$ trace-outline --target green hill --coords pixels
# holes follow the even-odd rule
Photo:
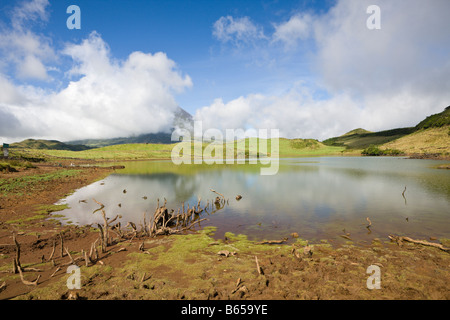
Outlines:
[[[377,132],[369,132],[363,129],[359,129],[353,130],[345,134],[338,137],[331,138],[323,141],[323,144],[330,146],[338,146],[345,147],[349,149],[363,149],[368,147],[372,145],[380,145],[397,139],[414,132],[416,128],[412,127],[403,128],[388,130]],[[366,131],[365,133],[361,130]]]
[[[445,125],[441,127],[430,127],[426,129],[420,129],[411,134],[405,136],[380,146],[380,149],[384,150],[388,149],[393,150],[399,150],[406,154],[435,154],[448,155],[450,152],[450,125]]]
[[[355,129],[348,132],[341,136],[347,136],[357,134],[364,134],[371,133],[373,132],[360,128],[356,129]]]
[[[400,128],[376,132],[372,132],[359,128],[346,133],[338,137],[335,137],[324,140],[323,144],[330,146],[338,146],[345,147],[348,149],[364,149],[373,146],[377,146],[386,144],[419,131],[434,128],[440,128],[444,126],[450,125],[450,105],[443,112],[429,116],[414,127]],[[415,139],[407,139],[411,142]]]
[[[87,150],[91,148],[83,145],[72,145],[66,144],[56,140],[43,140],[27,139],[20,142],[12,143],[9,148],[16,149],[20,148],[23,149],[30,149],[51,150],[57,150],[78,151]]]
[[[450,106],[448,106],[443,112],[429,116],[424,120],[419,123],[415,128],[416,130],[432,128],[438,128],[442,127],[446,125],[450,125]]]
[[[145,143],[162,144],[169,144],[173,143],[171,140],[171,133],[164,133],[160,133],[150,134],[144,134],[132,137],[123,137],[107,139],[90,139],[78,140],[66,142],[67,145],[84,145],[90,147],[96,148],[110,146],[114,145],[129,144]]]

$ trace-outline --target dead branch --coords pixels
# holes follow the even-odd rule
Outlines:
[[[62,234],[63,233],[59,233],[60,239],[61,249],[60,253],[61,257],[64,257],[64,242]]]
[[[61,271],[61,267],[59,265],[54,272],[50,275],[50,278],[52,278],[60,269]]]
[[[53,244],[53,248],[51,253],[48,259],[47,260],[47,261],[51,261],[55,252],[56,246],[56,242],[54,239]]]
[[[74,263],[74,260],[71,255],[68,249],[66,247],[64,248],[66,252],[71,260],[71,263]]]
[[[339,235],[342,237],[351,241],[353,241],[348,234],[344,234],[346,235]]]
[[[18,271],[20,272],[21,265],[20,264],[20,245],[17,240],[16,238],[16,234],[14,232],[13,235],[13,240],[16,247],[16,256],[13,261],[13,273],[15,273],[15,275]]]
[[[289,238],[284,238],[280,240],[266,240],[259,242],[255,243],[258,244],[281,244],[287,241],[288,239]]]
[[[450,248],[445,247],[441,244],[429,242],[425,240],[415,240],[411,238],[404,236],[400,236],[390,235],[387,237],[393,241],[397,242],[398,246],[402,246],[403,242],[404,241],[427,246],[431,246],[439,249],[446,252],[450,252]]]
[[[370,228],[372,224],[371,220],[370,220],[368,216],[366,219],[368,223],[368,226],[367,224],[366,228]]]
[[[257,256],[255,256],[256,267],[259,275],[263,275],[264,273],[262,269],[259,264]]]
[[[219,195],[225,200],[225,199],[224,195],[216,191],[211,188],[210,187],[210,191],[211,191]]]
[[[22,269],[19,265],[18,268],[20,276],[22,283],[24,283],[26,285],[32,285],[37,286],[39,280],[41,276],[42,275],[38,275],[37,279],[33,281],[29,281],[25,280],[23,276]]]
[[[105,206],[101,203],[94,199],[93,198],[94,202],[95,202],[99,205],[102,206],[94,211],[93,210],[93,214],[97,212],[98,211],[102,210]]]

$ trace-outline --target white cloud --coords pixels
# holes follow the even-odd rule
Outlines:
[[[299,40],[305,40],[311,35],[313,18],[308,14],[298,14],[293,16],[286,22],[274,25],[275,31],[272,37],[272,42],[282,42],[288,47],[294,46]]]
[[[50,5],[48,0],[33,0],[27,2],[23,1],[20,6],[15,7],[12,13],[12,19],[11,19],[14,29],[22,29],[25,27],[24,24],[29,21],[48,21],[48,13],[45,8]]]
[[[256,40],[265,38],[265,36],[262,27],[258,26],[251,21],[249,17],[233,18],[232,16],[220,17],[214,24],[213,27],[213,35],[219,40],[223,42],[232,42],[236,44],[243,43],[250,43]]]
[[[27,2],[23,2],[12,10],[11,17],[11,27],[0,28],[0,54],[1,52],[0,62],[3,67],[7,71],[15,72],[20,79],[26,79],[49,80],[46,63],[57,61],[57,55],[51,45],[51,40],[45,36],[34,33],[31,29],[31,25],[48,20],[48,14],[45,10],[49,4],[47,0],[34,0]]]
[[[316,49],[314,57],[299,55],[297,59],[310,59],[309,64],[315,73],[315,83],[304,83],[300,86],[293,85],[289,92],[273,96],[262,92],[244,95],[229,102],[219,100],[197,111],[196,118],[203,119],[207,127],[225,125],[229,128],[278,128],[282,136],[323,139],[342,134],[359,126],[372,131],[401,127],[413,126],[430,114],[440,112],[449,104],[450,96],[450,38],[448,38],[450,2],[445,0],[435,0],[426,4],[419,0],[403,1],[375,1],[381,9],[381,30],[370,30],[366,27],[367,7],[374,3],[370,0],[342,0],[323,15],[294,14],[285,22],[274,24],[275,30],[271,37],[271,46],[282,44],[299,53],[306,44],[304,40],[312,41]],[[323,98],[315,98],[318,89],[324,89],[329,93]],[[269,47],[260,47],[268,51]]]
[[[30,78],[42,80],[46,80],[48,77],[46,68],[42,62],[36,57],[32,55],[27,55],[22,62],[18,67],[18,76],[21,78]]]
[[[193,85],[191,79],[180,74],[174,62],[161,52],[153,54],[138,52],[132,52],[125,61],[113,60],[108,46],[98,33],[94,32],[79,44],[69,44],[62,52],[72,58],[74,65],[66,74],[78,77],[60,91],[49,92],[30,86],[15,86],[5,79],[0,78],[0,85],[8,90],[10,95],[0,101],[1,117],[15,119],[14,124],[0,128],[0,136],[23,137],[30,135],[46,138],[66,140],[86,138],[104,138],[167,131],[173,123],[173,114],[178,106],[173,95]],[[28,99],[20,99],[23,95]]]
[[[174,112],[178,107],[174,95],[193,85],[190,77],[181,73],[174,62],[161,52],[155,53],[132,52],[125,60],[117,60],[112,57],[109,47],[97,32],[93,32],[79,44],[69,43],[61,50],[55,49],[50,38],[34,33],[31,29],[32,25],[48,21],[48,0],[33,0],[22,3],[11,11],[11,26],[0,28],[0,137],[15,141],[30,137],[65,140],[89,138],[105,138],[168,131],[173,124]],[[64,57],[69,57],[74,64],[64,73],[71,81],[60,89],[44,89],[38,86],[25,84],[24,79],[53,81],[48,74],[48,70],[55,70],[62,74],[53,64]]]
[[[449,56],[445,52],[450,52],[450,39],[447,31],[450,27],[448,16],[450,9],[450,2],[443,0],[435,0],[425,4],[421,0],[403,1],[376,1],[381,10],[381,30],[369,30],[366,26],[366,19],[370,16],[364,12],[373,1],[340,1],[325,15],[317,19],[314,24],[315,38],[318,48],[316,64],[324,78],[324,82],[330,90],[348,90],[358,94],[381,92],[392,94],[405,88],[412,91],[421,90],[424,94],[439,93],[449,89],[450,80],[447,76],[450,72]]]

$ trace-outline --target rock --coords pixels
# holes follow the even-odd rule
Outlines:
[[[227,257],[231,254],[230,253],[228,250],[222,250],[220,251],[216,254],[221,255]]]
[[[236,254],[236,252],[231,252],[227,250],[222,250],[217,253],[217,254],[222,256],[229,257],[230,255],[235,256]]]
[[[312,257],[313,253],[312,249],[308,244],[306,247],[305,245],[303,252],[304,256],[308,257]]]
[[[74,291],[69,291],[67,298],[69,300],[79,300],[79,296],[78,292]]]

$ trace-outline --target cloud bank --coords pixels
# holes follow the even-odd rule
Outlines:
[[[243,91],[241,95],[227,101],[218,96],[209,105],[199,106],[194,117],[203,121],[203,128],[236,129],[279,129],[281,136],[324,139],[341,134],[358,127],[373,131],[414,125],[427,116],[441,111],[450,104],[450,40],[448,36],[450,4],[448,0],[433,0],[426,3],[420,0],[396,1],[340,0],[325,13],[305,12],[293,12],[264,28],[249,17],[220,16],[211,27],[211,36],[221,44],[243,54],[230,56],[267,59],[268,64],[258,62],[258,67],[268,73],[267,90]],[[104,138],[165,131],[173,124],[173,112],[177,109],[176,95],[193,85],[190,77],[179,70],[175,62],[162,52],[152,53],[132,52],[124,59],[115,59],[107,43],[95,31],[78,43],[68,43],[58,49],[49,37],[34,31],[34,27],[44,24],[49,20],[48,0],[32,0],[22,3],[11,11],[11,23],[7,26],[0,23],[0,138],[9,142],[29,137],[65,140],[89,138]],[[367,7],[375,3],[381,8],[381,30],[370,30],[366,27]],[[290,71],[284,90],[272,90],[271,86],[280,87],[268,74],[281,65]],[[69,62],[69,68],[62,67],[61,61]],[[299,76],[292,77],[298,69]]]
[[[132,52],[124,61],[114,59],[107,44],[95,30],[79,44],[69,43],[60,51],[52,49],[50,40],[25,28],[24,20],[46,20],[47,1],[35,0],[24,4],[13,11],[11,28],[0,30],[1,49],[0,78],[0,137],[8,141],[31,137],[66,140],[89,138],[106,138],[168,131],[173,123],[174,111],[178,108],[174,95],[193,85],[190,77],[181,73],[174,62],[161,52],[155,53]],[[56,81],[49,76],[48,71],[56,69],[50,64],[62,58],[69,58],[73,65],[64,72],[68,84],[59,90],[43,89],[36,85],[16,84],[14,78],[48,81]],[[11,64],[12,68],[4,67]]]
[[[279,128],[281,136],[325,139],[359,127],[374,131],[398,127],[413,126],[426,116],[442,111],[450,103],[450,40],[448,33],[450,22],[447,16],[450,11],[450,2],[445,0],[433,0],[426,4],[419,0],[407,1],[375,1],[381,10],[381,30],[369,30],[366,26],[366,21],[369,17],[365,10],[374,1],[347,0],[338,2],[325,14],[303,13],[294,13],[283,22],[273,24],[274,30],[271,35],[266,34],[266,42],[258,49],[278,53],[280,49],[296,58],[307,60],[311,68],[310,72],[317,75],[313,81],[296,82],[286,92],[275,96],[262,92],[247,94],[227,102],[217,99],[213,103],[198,110],[195,117],[212,126],[224,124],[230,127]],[[313,55],[302,54],[306,46],[313,51]],[[317,93],[326,91],[325,95]]]

